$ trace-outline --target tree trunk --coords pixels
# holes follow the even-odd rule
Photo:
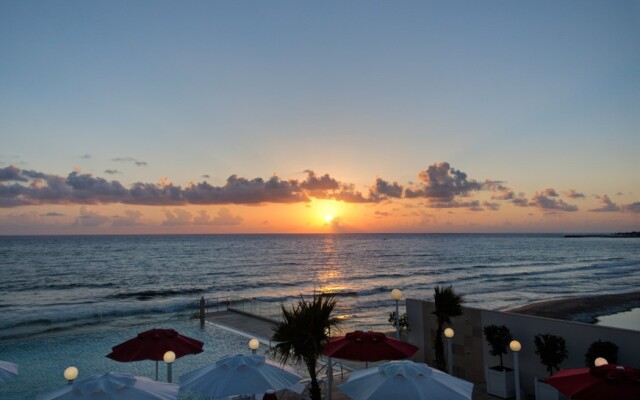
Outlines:
[[[307,360],[307,368],[310,376],[311,384],[309,389],[309,393],[312,400],[321,400],[321,390],[318,383],[317,379],[316,364],[316,360]]]
[[[435,360],[435,367],[442,371],[446,371],[446,365],[444,353],[443,334],[444,323],[438,323],[438,329],[436,333],[434,346],[436,359]]]

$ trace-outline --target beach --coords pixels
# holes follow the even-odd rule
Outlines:
[[[526,305],[506,310],[510,312],[541,317],[589,323],[593,324],[598,322],[598,317],[629,311],[634,309],[640,307],[640,291],[635,291],[626,293],[599,295],[579,296],[562,298],[531,303]],[[630,327],[638,321],[629,321]]]

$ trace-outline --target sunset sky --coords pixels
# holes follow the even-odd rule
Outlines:
[[[0,1],[0,234],[257,233],[384,232],[604,232],[640,230],[640,1],[321,1],[20,1]]]

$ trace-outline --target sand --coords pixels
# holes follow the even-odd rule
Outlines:
[[[640,291],[619,294],[594,295],[556,299],[538,302],[507,310],[509,312],[565,320],[576,321],[588,323],[596,323],[598,316],[608,315],[625,311],[640,307]]]

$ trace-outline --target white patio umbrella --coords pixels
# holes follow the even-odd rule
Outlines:
[[[354,400],[381,400],[394,398],[410,400],[456,400],[471,399],[473,387],[472,383],[452,376],[423,364],[405,360],[401,361],[392,361],[373,368],[353,372],[346,383],[337,388]]]
[[[267,360],[261,355],[246,355],[240,354],[236,355],[223,357],[214,363],[180,376],[181,389],[185,389],[215,397],[226,397],[236,395],[252,395],[262,393],[270,389],[277,391],[293,386],[301,380],[300,376],[285,370]]]
[[[148,378],[137,376],[127,373],[115,373],[111,372],[104,375],[95,375],[82,379],[76,381],[72,384],[53,391],[38,396],[36,400],[121,400],[125,399],[148,400],[176,400],[179,392],[179,386],[175,384],[171,384],[154,381]]]
[[[6,382],[15,378],[18,374],[17,365],[10,362],[0,361],[0,382]]]

